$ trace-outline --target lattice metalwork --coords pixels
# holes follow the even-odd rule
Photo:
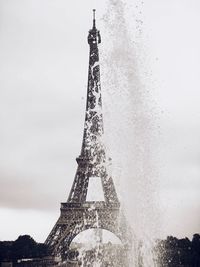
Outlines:
[[[106,164],[107,163],[105,149],[103,143],[103,135],[104,131],[103,126],[102,103],[100,77],[99,55],[98,46],[101,42],[101,38],[100,33],[97,29],[95,23],[95,16],[93,19],[93,28],[89,31],[88,42],[90,48],[89,57],[88,85],[87,90],[87,96],[84,131],[81,153],[77,160],[78,166],[74,181],[68,199],[66,203],[61,203],[61,214],[58,220],[47,239],[46,243],[51,249],[53,254],[64,257],[71,243],[75,236],[84,230],[92,228],[102,228],[110,231],[120,238],[123,244],[127,243],[127,234],[124,217],[120,213],[120,204],[116,192],[112,178],[108,174]],[[86,201],[89,180],[93,177],[97,177],[101,178],[102,185],[104,196],[104,201]]]

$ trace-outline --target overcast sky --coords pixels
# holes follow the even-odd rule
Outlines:
[[[116,134],[126,123],[126,118],[120,126],[120,119],[130,116],[128,112],[129,105],[125,112],[120,106],[126,105],[127,95],[123,96],[123,91],[129,95],[132,81],[137,80],[139,91],[144,90],[145,99],[141,106],[143,112],[145,104],[152,110],[151,122],[153,126],[152,137],[139,140],[145,146],[148,141],[158,145],[152,154],[151,163],[155,160],[154,169],[150,176],[156,186],[155,190],[158,197],[160,218],[162,226],[161,237],[171,234],[181,237],[188,236],[200,231],[200,109],[199,101],[200,97],[200,41],[198,25],[200,25],[200,4],[198,0],[163,0],[125,1],[125,6],[119,1],[106,1],[50,0],[0,0],[0,166],[0,215],[1,219],[0,240],[16,239],[20,234],[30,234],[38,241],[44,241],[59,215],[60,202],[66,202],[76,169],[75,158],[79,155],[82,139],[86,93],[88,62],[88,52],[87,35],[92,23],[92,9],[97,8],[97,24],[102,36],[101,46],[103,82],[102,86],[105,116],[108,137],[115,140],[113,144],[117,144]],[[119,162],[119,153],[125,158],[125,146],[117,145],[117,149],[112,151],[112,144],[109,148],[113,158],[113,165],[116,170],[115,162]],[[116,93],[113,93],[112,82],[112,69],[115,74],[120,73],[122,78],[119,82],[113,81]],[[115,181],[117,185],[130,181],[121,175]],[[137,110],[132,113],[137,121],[141,103],[136,103]],[[137,91],[130,95],[133,99],[128,105],[136,102],[134,96],[140,99]],[[131,193],[143,197],[132,186]],[[136,155],[124,167],[138,160]],[[126,83],[125,90],[116,86]],[[127,137],[122,129],[120,138]],[[147,182],[143,176],[141,186]],[[133,134],[134,141],[139,138]],[[121,66],[116,70],[117,63]],[[156,179],[151,176],[156,173]],[[125,83],[123,76],[128,79]],[[139,202],[135,204],[140,208]],[[148,167],[144,173],[148,173]],[[153,192],[151,185],[149,190]],[[130,79],[129,74],[133,74]]]

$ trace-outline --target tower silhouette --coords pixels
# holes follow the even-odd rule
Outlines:
[[[93,21],[93,26],[88,35],[88,43],[90,48],[89,57],[88,83],[87,90],[87,95],[84,130],[82,145],[80,156],[76,160],[78,165],[75,177],[67,202],[61,203],[60,216],[48,237],[45,243],[47,244],[52,252],[52,255],[59,256],[66,258],[67,252],[72,241],[79,233],[85,230],[93,228],[98,228],[107,230],[115,234],[125,246],[127,244],[128,238],[125,217],[121,214],[120,205],[112,178],[108,173],[107,168],[107,161],[105,149],[103,142],[103,138],[104,130],[103,125],[102,102],[100,78],[99,53],[98,46],[101,42],[100,32],[96,29],[95,10],[93,10],[94,14]],[[91,180],[94,181],[100,179],[103,192],[103,199],[98,201],[87,200],[88,188]]]

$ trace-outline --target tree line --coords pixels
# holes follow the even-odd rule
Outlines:
[[[187,238],[179,239],[173,236],[169,236],[164,240],[158,240],[156,241],[154,249],[158,264],[158,266],[173,267],[181,266],[194,267],[200,267],[200,234],[194,234],[191,241]],[[23,235],[18,237],[15,241],[0,241],[0,262],[4,261],[8,261],[17,262],[18,259],[24,259],[41,258],[45,257],[49,255],[48,248],[45,244],[41,243],[37,243],[33,238],[28,235]]]
[[[33,238],[28,235],[23,235],[18,237],[15,241],[0,241],[0,262],[7,260],[9,261],[9,260],[14,262],[20,259],[40,258],[44,257],[48,255],[48,249],[46,245],[42,243],[37,243]]]
[[[156,254],[158,255],[158,259],[159,265],[164,266],[172,267],[179,266],[196,267],[200,267],[200,235],[198,234],[194,234],[192,240],[190,241],[187,237],[182,239],[178,239],[178,238],[172,236],[168,236],[166,240],[157,240],[155,247]]]

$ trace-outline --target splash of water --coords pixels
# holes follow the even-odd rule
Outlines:
[[[141,78],[140,68],[141,66],[138,45],[136,41],[133,37],[137,38],[141,33],[141,28],[137,25],[141,24],[141,20],[134,17],[136,22],[134,26],[134,19],[130,18],[132,7],[127,5],[121,0],[109,0],[108,5],[107,12],[104,17],[106,33],[106,39],[103,43],[102,54],[103,59],[102,76],[104,107],[105,115],[104,113],[105,130],[107,147],[113,161],[113,178],[117,177],[118,190],[121,196],[121,201],[133,233],[135,243],[138,249],[137,256],[134,251],[132,256],[138,258],[135,262],[135,266],[155,266],[153,247],[155,238],[159,236],[160,225],[156,181],[157,172],[155,151],[156,143],[156,130],[154,122],[154,116],[148,91],[145,87]],[[138,34],[134,34],[134,29]]]

